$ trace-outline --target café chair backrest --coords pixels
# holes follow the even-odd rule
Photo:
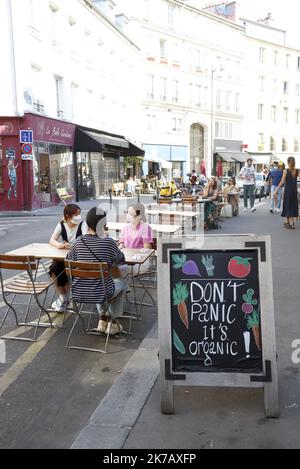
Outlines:
[[[85,279],[106,279],[109,277],[110,271],[107,263],[93,262],[85,262],[65,261],[66,274],[70,277],[73,277]]]
[[[16,256],[10,255],[0,254],[0,269],[14,270],[21,271],[28,271],[26,272],[35,271],[37,268],[37,264],[36,260],[34,256]]]

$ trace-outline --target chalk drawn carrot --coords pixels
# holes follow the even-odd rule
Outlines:
[[[184,345],[180,338],[179,337],[175,330],[173,330],[173,343],[175,347],[178,351],[180,354],[184,355],[186,354],[186,350]]]
[[[197,276],[201,277],[201,274],[199,270],[198,266],[195,261],[191,260],[188,261],[186,255],[179,256],[177,255],[173,255],[172,258],[174,262],[173,267],[175,269],[182,269],[183,274],[184,274],[188,276]]]
[[[182,321],[186,328],[187,329],[189,329],[189,323],[187,307],[185,301],[189,298],[189,294],[187,286],[181,283],[178,283],[173,290],[173,304],[177,307],[179,315]]]
[[[253,330],[252,331],[257,349],[261,352],[261,342],[260,329],[259,327],[260,323],[259,314],[257,310],[254,310],[252,314],[248,316],[247,323],[247,327],[249,331]]]

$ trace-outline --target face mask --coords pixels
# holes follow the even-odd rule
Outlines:
[[[81,215],[77,215],[79,216],[74,216],[71,221],[73,223],[71,224],[78,225],[81,223],[82,219]]]

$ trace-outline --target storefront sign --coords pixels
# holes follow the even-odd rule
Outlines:
[[[25,123],[26,127],[30,127],[34,134],[34,140],[41,142],[47,142],[56,144],[60,144],[68,146],[73,147],[75,134],[75,130],[76,126],[68,123],[29,114],[25,114]]]
[[[6,151],[6,158],[10,159],[14,159],[15,157],[15,150],[12,148],[8,148]]]
[[[20,143],[27,143],[32,144],[33,142],[33,131],[31,130],[21,130],[20,133]]]

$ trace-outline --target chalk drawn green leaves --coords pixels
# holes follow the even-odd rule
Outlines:
[[[253,289],[249,289],[246,294],[244,294],[242,298],[243,298],[244,302],[242,306],[242,311],[246,314],[244,315],[249,315],[253,313],[254,309],[254,305],[255,307],[258,303],[256,299],[253,299],[253,297],[255,293]]]
[[[202,263],[206,270],[209,277],[213,277],[214,275],[215,265],[214,267],[213,261],[213,257],[211,256],[202,256]]]
[[[186,354],[186,350],[184,345],[180,338],[179,337],[175,330],[173,330],[173,343],[178,352],[182,355],[184,355]]]
[[[252,314],[248,316],[247,323],[247,327],[249,331],[253,330],[252,331],[257,349],[261,352],[261,345],[260,326],[259,328],[260,324],[259,312],[255,309]]]

